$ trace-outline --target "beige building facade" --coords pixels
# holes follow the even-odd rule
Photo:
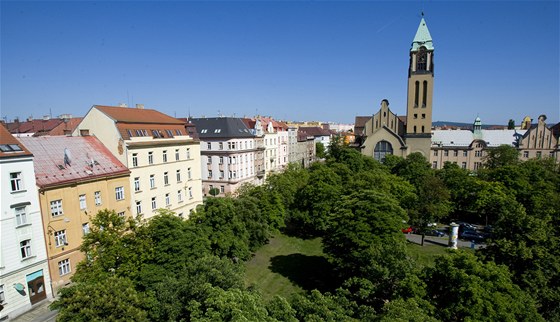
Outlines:
[[[178,216],[185,218],[202,203],[202,184],[200,162],[200,142],[189,135],[186,130],[184,121],[171,117],[152,109],[145,109],[141,104],[134,108],[95,105],[91,108],[76,129],[74,134],[83,136],[94,135],[105,145],[113,155],[129,168],[131,172],[128,187],[131,192],[131,207],[133,214],[140,215],[147,220],[157,214],[158,209],[164,208],[174,212]]]

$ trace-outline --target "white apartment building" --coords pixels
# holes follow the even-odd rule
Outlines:
[[[157,210],[161,208],[169,209],[181,217],[188,218],[191,211],[195,210],[196,206],[202,203],[202,192],[200,142],[188,135],[185,126],[185,122],[151,109],[144,109],[143,105],[137,104],[136,108],[104,106],[93,106],[88,112],[75,131],[73,135],[94,135],[122,162],[130,169],[131,208],[134,214],[141,214],[145,218],[149,218],[155,215]]]
[[[0,170],[1,174],[0,193],[1,197],[0,216],[0,307],[0,320],[11,319],[31,309],[33,305],[52,297],[43,228],[33,162],[33,155],[15,138],[2,126],[0,126]]]

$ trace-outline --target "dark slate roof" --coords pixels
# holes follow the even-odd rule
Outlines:
[[[194,118],[190,121],[195,124],[199,138],[203,140],[207,138],[250,138],[255,137],[240,118],[226,117],[215,117],[213,118]]]

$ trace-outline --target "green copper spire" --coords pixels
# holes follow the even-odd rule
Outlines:
[[[422,18],[420,24],[417,30],[416,34],[412,43],[411,52],[418,51],[419,47],[424,46],[428,50],[432,50],[434,49],[431,36],[425,21],[423,17]]]

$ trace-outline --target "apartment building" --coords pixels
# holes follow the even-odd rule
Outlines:
[[[54,293],[63,286],[68,285],[78,263],[85,258],[79,249],[83,236],[89,232],[91,220],[101,209],[114,209],[120,216],[130,216],[130,190],[128,186],[130,172],[96,137],[42,136],[40,137],[24,137],[19,140],[35,155],[34,168],[42,218],[43,231],[45,232],[46,247],[52,288]]]
[[[200,164],[202,173],[203,191],[206,196],[233,194],[244,183],[258,184],[263,174],[258,163],[258,156],[262,154],[265,148],[262,144],[262,140],[257,140],[256,136],[245,124],[240,118],[228,117],[215,117],[213,118],[194,118],[190,121],[195,124],[201,143],[201,159]]]
[[[0,320],[11,319],[31,309],[32,306],[52,297],[48,264],[37,188],[33,163],[34,156],[23,144],[10,134],[4,126],[0,126],[0,170],[1,174],[0,193],[1,198],[0,213]]]
[[[145,109],[143,105],[137,104],[135,108],[94,105],[84,117],[73,134],[83,136],[94,135],[108,148],[111,153],[131,171],[128,188],[131,192],[131,202],[130,206],[135,215],[141,215],[145,218],[150,218],[157,214],[158,209],[165,208],[184,218],[188,218],[191,211],[195,210],[196,206],[202,204],[202,185],[200,165],[201,161],[199,141],[187,134],[185,121],[174,118],[153,109]]]

